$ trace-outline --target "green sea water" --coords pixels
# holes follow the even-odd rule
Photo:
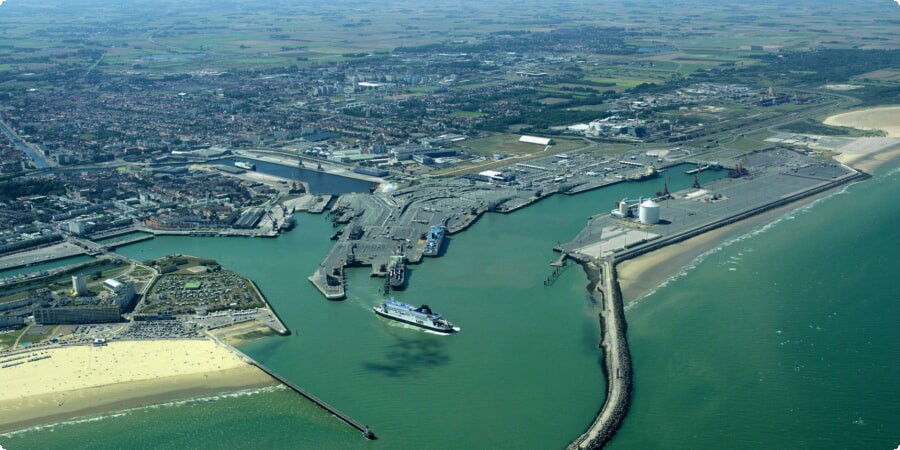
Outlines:
[[[900,262],[900,210],[895,203],[900,191],[900,168],[895,166],[878,172],[875,177],[789,214],[758,231],[732,241],[714,251],[627,312],[629,338],[635,371],[633,404],[624,424],[609,449],[705,449],[726,448],[892,449],[900,445]]]
[[[409,289],[397,295],[403,302],[427,303],[463,328],[454,336],[433,335],[377,318],[369,309],[379,300],[380,279],[369,279],[367,269],[352,270],[347,301],[325,302],[306,279],[330,248],[331,225],[321,216],[300,216],[296,230],[277,239],[160,238],[118,249],[131,258],[144,259],[174,252],[210,257],[255,279],[294,335],[258,340],[241,349],[373,429],[380,439],[372,442],[287,389],[271,388],[135,409],[0,435],[0,443],[7,448],[120,448],[125,444],[138,448],[561,448],[584,430],[602,404],[605,389],[598,343],[597,311],[584,290],[587,279],[578,267],[569,268],[551,288],[543,285],[556,242],[568,240],[580,230],[589,215],[609,209],[616,198],[649,194],[661,189],[661,180],[619,185],[576,196],[554,196],[510,215],[488,214],[466,232],[450,237],[445,256],[413,267]],[[890,439],[888,423],[897,423],[897,335],[882,326],[898,316],[885,297],[898,298],[896,290],[875,291],[868,297],[828,297],[842,278],[810,270],[840,268],[849,283],[869,281],[871,254],[881,255],[878,270],[889,271],[896,248],[885,244],[891,223],[867,220],[869,196],[883,202],[897,194],[897,174],[859,184],[761,232],[709,256],[694,269],[643,300],[628,313],[636,376],[635,403],[622,432],[612,443],[619,448],[668,447],[717,448],[734,441],[737,447],[821,447],[822,441],[803,443],[804,434],[830,436],[834,449]],[[836,396],[853,400],[845,428],[868,438],[838,432],[811,403]],[[813,249],[827,249],[836,236],[873,239],[874,252],[831,255],[829,261],[801,246],[805,238]],[[830,218],[844,213],[855,217],[850,235],[840,234]],[[787,285],[815,291],[780,300],[769,291]],[[775,398],[762,396],[753,380],[763,377],[779,389]],[[739,290],[757,293],[740,303],[728,283],[745,279]],[[673,174],[673,190],[688,186],[692,177]],[[756,254],[767,258],[759,270],[746,267]],[[788,264],[805,269],[756,271]],[[838,379],[833,373],[852,369],[856,375]],[[827,297],[842,306],[829,311]],[[865,313],[857,308],[862,298],[869,304]],[[788,228],[798,222],[801,232]]]
[[[24,266],[11,269],[7,269],[0,271],[0,279],[13,277],[17,275],[30,273],[38,271],[47,270],[57,267],[90,261],[95,258],[85,255],[79,255],[60,259],[31,266]]]

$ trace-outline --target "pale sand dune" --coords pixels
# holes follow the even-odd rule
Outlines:
[[[828,125],[851,127],[866,130],[881,130],[887,133],[887,138],[861,138],[836,150],[842,154],[834,158],[840,162],[866,172],[872,172],[880,165],[900,155],[900,106],[890,106],[878,108],[866,109],[835,115],[827,118],[824,123]]]
[[[900,137],[900,106],[891,106],[887,107],[867,109],[844,113],[829,117],[823,122],[828,125],[851,127],[866,130],[881,130],[886,132],[889,137]]]
[[[193,396],[244,388],[276,384],[267,374],[245,362],[235,354],[209,340],[114,341],[103,347],[80,346],[40,350],[37,354],[52,357],[0,370],[0,430],[10,430],[95,412],[115,410]]]
[[[834,159],[844,164],[855,168],[870,173],[886,162],[900,156],[900,138],[859,138],[854,141],[837,149],[841,154],[835,157]]]

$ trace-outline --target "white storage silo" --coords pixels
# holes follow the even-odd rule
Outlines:
[[[649,199],[639,204],[639,221],[644,224],[655,224],[659,222],[660,216],[660,205],[651,199]]]
[[[619,214],[623,217],[629,217],[630,215],[629,208],[626,200],[624,198],[623,200],[619,202],[618,207]]]

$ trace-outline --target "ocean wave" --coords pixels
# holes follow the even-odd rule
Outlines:
[[[900,173],[900,166],[899,166],[890,170],[880,177],[882,178],[886,178],[894,176]]]
[[[1,434],[0,437],[7,438],[31,432],[42,431],[55,431],[56,428],[61,426],[74,425],[98,422],[109,419],[117,418],[129,415],[132,410],[125,410],[118,412],[104,415],[81,418],[50,424],[40,425]]]
[[[0,434],[1,438],[9,438],[33,432],[47,431],[52,432],[60,428],[88,423],[93,423],[128,416],[138,412],[212,402],[221,400],[255,395],[287,389],[284,385],[279,385],[248,389],[215,395],[142,406],[99,415],[82,417],[55,423],[39,425],[23,429]]]
[[[748,240],[768,232],[785,222],[793,220],[800,216],[808,213],[821,204],[836,196],[847,194],[849,188],[856,183],[852,183],[838,190],[795,209],[788,211],[769,222],[744,234],[729,239],[717,246],[701,254],[690,263],[681,268],[677,273],[666,279],[643,295],[628,303],[625,307],[625,311],[630,311],[637,307],[660,290],[675,281],[686,276],[692,272],[709,257],[731,246]],[[748,248],[743,251],[751,252],[753,248]]]

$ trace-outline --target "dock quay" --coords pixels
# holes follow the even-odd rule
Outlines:
[[[569,256],[569,254],[565,252],[563,252],[560,257],[556,260],[550,263],[550,265],[555,267],[559,267],[564,265],[565,261]]]
[[[565,258],[569,256],[564,253],[564,257],[560,258],[561,263],[559,265],[551,264],[554,268],[550,275],[544,282],[544,286],[552,286],[562,274],[569,266],[566,262]]]
[[[335,201],[327,215],[335,226],[346,225],[331,237],[336,241],[329,253],[309,279],[326,298],[335,300],[345,298],[344,269],[350,267],[379,266],[398,250],[405,254],[409,264],[416,264],[422,261],[426,234],[433,225],[444,225],[448,236],[464,231],[487,212],[511,213],[557,193],[572,193],[573,189],[590,190],[623,181],[615,175],[619,172],[629,173],[635,168],[604,158],[598,158],[588,155],[576,155],[561,161],[550,154],[526,164],[518,163],[508,166],[511,173],[515,167],[515,180],[501,181],[461,177],[429,181],[387,193],[379,192],[372,194],[344,194]],[[583,168],[596,167],[599,163],[610,169],[599,176],[581,173]],[[453,244],[447,238],[443,243],[444,249]]]
[[[30,266],[67,258],[80,255],[86,255],[87,251],[82,247],[69,242],[64,241],[31,248],[17,252],[10,253],[0,256],[0,270],[4,270]]]
[[[90,239],[94,241],[111,238],[132,233],[137,232],[133,225],[129,225],[124,227],[113,229],[109,229],[86,236]]]
[[[148,240],[156,238],[151,234],[141,234],[143,235],[133,237],[128,239],[121,240],[108,243],[104,243],[98,244],[103,246],[106,250],[114,250],[118,247],[127,245]]]
[[[510,213],[558,193],[570,195],[641,179],[651,165],[661,170],[694,168],[679,159],[662,159],[648,154],[632,155],[626,160],[591,154],[576,154],[561,159],[551,155],[530,161],[528,165],[513,163],[504,169],[515,176],[486,179],[478,174],[423,182],[389,192],[343,194],[337,199],[326,215],[336,229],[332,239],[336,243],[309,279],[326,299],[343,299],[346,295],[345,269],[353,267],[378,267],[389,260],[390,255],[398,251],[404,253],[411,265],[421,262],[427,232],[434,225],[444,225],[449,237],[468,228],[487,212]],[[776,199],[837,181],[844,182],[852,169],[812,158],[787,149],[773,148],[725,159],[721,164],[722,170],[740,165],[747,172],[733,177],[729,174],[708,188],[698,188],[677,198],[667,194],[662,206],[665,222],[648,226],[634,225],[624,226],[602,210],[592,220],[592,232],[579,235],[575,242],[559,247],[558,251],[598,258],[634,248],[640,248],[648,243],[768,204]],[[452,239],[445,239],[444,249],[452,248]],[[600,242],[615,235],[619,237],[606,243]],[[646,199],[658,193],[648,191]]]
[[[275,310],[271,305],[268,300],[259,289],[255,282],[254,282],[248,278],[247,281],[255,293],[264,303],[270,314],[271,320],[264,321],[263,324],[279,335],[286,336],[291,334],[290,330],[286,326]]]
[[[156,235],[196,236],[219,237],[262,237],[273,238],[279,235],[278,231],[246,230],[229,229],[225,230],[170,230],[160,229],[143,226],[138,226],[135,230]]]

